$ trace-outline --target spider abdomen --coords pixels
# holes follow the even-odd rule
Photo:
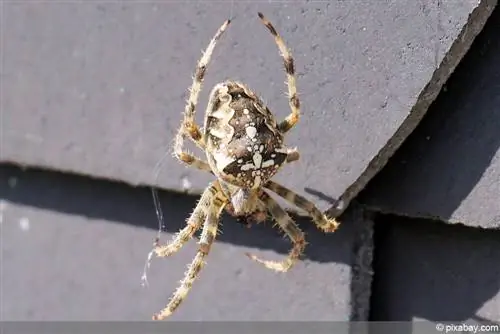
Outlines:
[[[273,176],[283,164],[287,157],[287,151],[283,146],[283,136],[278,129],[274,116],[270,111],[254,93],[242,84],[234,82],[226,82],[216,86],[211,95],[211,103],[207,111],[205,129],[208,151],[208,159],[215,173],[226,181],[240,187],[249,188],[257,188]]]

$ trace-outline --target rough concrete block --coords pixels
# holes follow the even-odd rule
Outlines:
[[[500,204],[499,200],[500,188],[500,64],[498,60],[500,56],[500,38],[498,34],[500,26],[500,8],[497,7],[487,23],[483,31],[476,39],[473,46],[447,84],[447,90],[442,92],[414,133],[406,141],[384,169],[372,181],[360,196],[360,201],[377,210],[418,217],[434,217],[454,223],[459,222],[464,224],[486,228],[500,228]]]
[[[463,226],[451,226],[444,223],[382,215],[375,220],[375,235],[374,278],[372,294],[371,321],[419,321],[424,320],[438,323],[446,321],[458,324],[463,322],[500,323],[500,241],[500,231],[488,230]]]
[[[234,15],[235,21],[221,41],[207,75],[206,85],[197,111],[200,121],[211,85],[226,78],[239,79],[261,94],[281,119],[289,112],[283,81],[285,77],[278,51],[269,33],[260,24],[255,12],[262,11],[274,22],[295,55],[299,90],[303,108],[303,116],[299,125],[289,136],[288,145],[301,147],[302,161],[287,167],[277,178],[297,190],[307,189],[311,192],[340,200],[339,213],[383,165],[419,121],[489,15],[496,1],[436,1],[425,3],[408,0],[383,3],[369,1],[272,3],[224,2],[196,3],[120,2],[58,3],[8,2],[4,4],[2,103],[4,129],[2,160],[18,164],[44,167],[125,181],[131,184],[154,184],[168,189],[183,190],[186,184],[195,193],[204,188],[211,176],[184,167],[169,156],[158,180],[154,177],[153,168],[169,148],[180,121],[188,86],[201,50],[226,18]],[[332,203],[318,195],[321,209],[327,209]]]
[[[1,318],[5,320],[149,320],[153,313],[163,308],[197,250],[194,239],[172,258],[153,260],[149,273],[149,288],[142,288],[140,279],[145,261],[157,229],[157,223],[149,190],[78,177],[39,171],[21,171],[17,168],[2,166],[0,170],[0,193],[2,213],[2,269],[3,303]],[[336,233],[328,235],[318,232],[310,221],[299,221],[309,241],[304,259],[286,274],[274,273],[251,261],[243,254],[248,251],[264,257],[280,259],[289,251],[290,243],[268,224],[248,228],[227,217],[223,221],[222,231],[207,260],[207,264],[188,297],[171,319],[180,320],[368,320],[371,280],[371,221],[350,209],[346,213],[345,225]],[[161,199],[167,230],[161,238],[165,240],[181,228],[194,207],[197,197],[163,192]]]

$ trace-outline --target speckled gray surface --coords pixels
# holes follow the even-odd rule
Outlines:
[[[500,77],[500,40],[498,33],[500,26],[500,8],[496,8],[482,33],[478,36],[471,49],[448,82],[446,92],[440,95],[419,126],[390,161],[384,170],[374,178],[361,195],[360,201],[374,209],[404,215],[420,217],[434,217],[454,223],[460,222],[472,226],[500,229]]]
[[[372,294],[373,298],[372,321],[419,321],[424,320],[440,323],[447,321],[457,325],[467,322],[479,322],[485,324],[496,324],[500,327],[500,267],[496,264],[500,263],[500,231],[487,230],[463,226],[454,226],[432,221],[383,216],[375,221],[376,248],[374,265],[375,275]]]
[[[262,95],[279,117],[284,117],[288,112],[282,63],[271,37],[255,15],[258,10],[264,12],[280,31],[294,54],[303,109],[301,122],[288,138],[290,146],[299,146],[303,160],[286,167],[276,179],[301,192],[320,193],[349,202],[381,167],[417,123],[485,21],[495,1],[461,1],[424,3],[406,0],[381,3],[371,1],[319,2],[295,2],[291,5],[238,2],[185,3],[55,2],[8,2],[4,4],[3,31],[3,147],[1,159],[19,164],[45,167],[138,184],[154,184],[153,168],[170,146],[181,117],[187,90],[196,61],[219,25],[229,16],[234,16],[234,22],[222,40],[208,71],[205,90],[201,97],[198,115],[201,120],[210,86],[228,77],[244,81]],[[184,167],[169,156],[157,183],[163,188],[181,190],[183,182],[190,184],[191,191],[198,192],[206,186],[210,176]],[[323,210],[331,204],[319,195],[316,199]]]
[[[171,259],[154,259],[149,274],[149,288],[140,287],[143,266],[158,228],[149,189],[42,171],[22,171],[15,167],[0,166],[1,226],[1,250],[2,262],[1,281],[3,294],[0,318],[4,320],[147,320],[166,303],[196,251],[196,244],[193,240]],[[309,243],[303,260],[287,274],[274,273],[249,260],[243,253],[249,251],[271,259],[282,257],[288,252],[290,245],[270,224],[248,228],[232,219],[224,219],[220,234],[207,260],[207,264],[186,300],[169,320],[252,320],[367,320],[371,277],[371,232],[371,222],[348,209],[344,227],[335,234],[326,235],[318,231],[309,220],[300,221]],[[195,205],[196,197],[163,192],[161,199],[168,232],[163,235],[164,241],[181,227]]]

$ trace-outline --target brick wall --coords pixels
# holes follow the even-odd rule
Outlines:
[[[166,222],[165,241],[181,228],[211,176],[181,166],[168,154],[159,179],[154,179],[153,168],[168,149],[181,117],[187,87],[200,50],[230,12],[236,17],[210,68],[206,91],[221,77],[236,76],[258,90],[282,118],[288,111],[282,83],[284,76],[276,47],[253,13],[263,10],[281,32],[296,57],[299,89],[303,103],[303,117],[288,141],[301,149],[301,162],[286,167],[276,179],[339,216],[342,226],[334,235],[323,235],[306,217],[295,216],[309,243],[302,261],[288,274],[275,274],[250,261],[243,253],[252,252],[271,259],[285,256],[291,246],[269,223],[248,228],[224,216],[220,234],[201,276],[172,320],[289,320],[467,321],[500,322],[500,178],[499,37],[500,12],[494,0],[475,3],[461,2],[417,4],[412,1],[381,5],[360,6],[356,3],[270,4],[258,8],[252,4],[215,5],[108,4],[57,4],[2,3],[2,137],[0,174],[2,271],[2,320],[144,320],[164,306],[197,249],[194,241],[168,260],[153,260],[147,288],[140,286],[143,266],[158,228],[149,186],[158,186]],[[201,115],[207,95],[205,91],[198,111]]]

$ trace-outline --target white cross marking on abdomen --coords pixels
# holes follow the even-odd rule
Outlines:
[[[254,170],[259,170],[262,168],[266,168],[270,167],[274,165],[274,160],[272,159],[266,161],[262,161],[262,156],[259,152],[255,152],[252,158],[253,162],[254,163],[248,163],[242,166],[239,168],[243,171]]]

